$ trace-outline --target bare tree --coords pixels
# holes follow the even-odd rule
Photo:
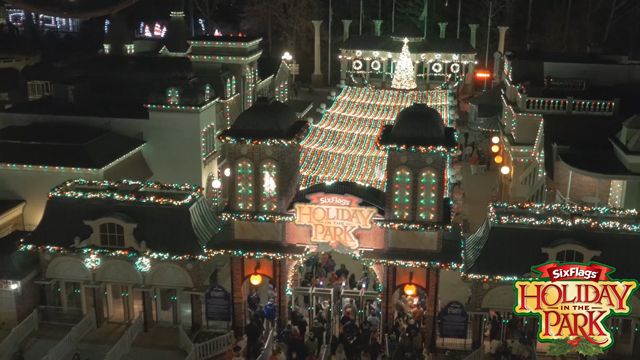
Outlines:
[[[617,17],[614,22],[614,14],[628,2],[628,0],[613,0],[610,13],[607,21],[603,37],[603,45],[606,44],[609,34],[612,25],[616,23],[624,14]]]
[[[206,27],[205,29],[207,34],[213,35],[215,31],[215,26],[214,22],[217,9],[217,4],[218,0],[193,0],[196,8],[204,18],[206,23]]]

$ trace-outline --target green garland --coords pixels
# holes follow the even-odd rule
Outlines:
[[[295,215],[289,214],[279,215],[281,214],[272,214],[250,213],[237,213],[223,212],[220,218],[224,221],[232,220],[233,221],[246,221],[269,222],[277,223],[284,222],[291,222],[295,220]]]

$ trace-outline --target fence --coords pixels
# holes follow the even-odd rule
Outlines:
[[[194,344],[195,354],[195,358],[196,360],[212,358],[213,357],[225,353],[227,349],[231,343],[234,337],[234,332],[231,332],[207,341],[206,342]]]
[[[72,330],[54,347],[53,347],[42,360],[60,360],[66,356],[75,349],[80,340],[90,331],[96,329],[96,323],[95,312],[92,311],[85,316],[77,325],[73,326]]]
[[[77,308],[69,308],[65,309],[61,307],[45,306],[39,306],[38,311],[39,321],[43,323],[55,324],[72,325],[78,324],[83,318],[82,310]]]
[[[105,356],[105,360],[117,360],[129,352],[133,343],[138,335],[142,329],[143,323],[143,317],[142,313],[141,313],[123,335],[119,341],[113,346]]]
[[[188,354],[185,360],[195,360],[195,349],[194,345],[187,334],[185,332],[181,325],[179,328],[179,347],[184,350]]]
[[[18,347],[21,341],[25,338],[33,331],[38,329],[38,312],[36,308],[27,318],[25,318],[22,322],[12,329],[9,335],[0,344],[0,360],[3,360],[7,358],[13,353],[18,350]]]
[[[476,350],[469,355],[463,360],[482,360],[484,356],[484,347],[482,346]]]

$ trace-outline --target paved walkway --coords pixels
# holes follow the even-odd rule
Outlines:
[[[39,330],[31,333],[20,345],[20,349],[22,349],[26,360],[41,360],[48,352],[52,348],[58,344],[71,330],[72,326],[63,325],[39,324]]]
[[[78,348],[68,353],[65,358],[71,359],[76,352],[79,353],[82,359],[87,359],[91,360],[96,359],[104,359],[106,355],[111,349],[120,339],[129,326],[128,324],[104,324],[99,328],[92,331],[83,337],[78,345]]]

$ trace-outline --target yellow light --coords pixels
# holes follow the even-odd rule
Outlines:
[[[494,136],[493,138],[492,136],[491,142],[494,144],[498,144],[500,142],[500,138],[498,136]]]
[[[262,280],[262,276],[258,274],[253,274],[255,275],[251,275],[250,279],[250,283],[255,286],[257,286],[261,284]]]
[[[510,168],[507,166],[503,166],[501,169],[501,173],[505,175],[509,174],[510,172]]]
[[[495,163],[499,164],[502,163],[503,159],[503,157],[499,155],[496,155],[494,159]]]
[[[500,146],[498,145],[492,145],[491,147],[491,151],[494,153],[496,153],[500,151]]]
[[[415,295],[416,293],[416,286],[412,284],[408,284],[404,286],[404,293],[409,296]]]

